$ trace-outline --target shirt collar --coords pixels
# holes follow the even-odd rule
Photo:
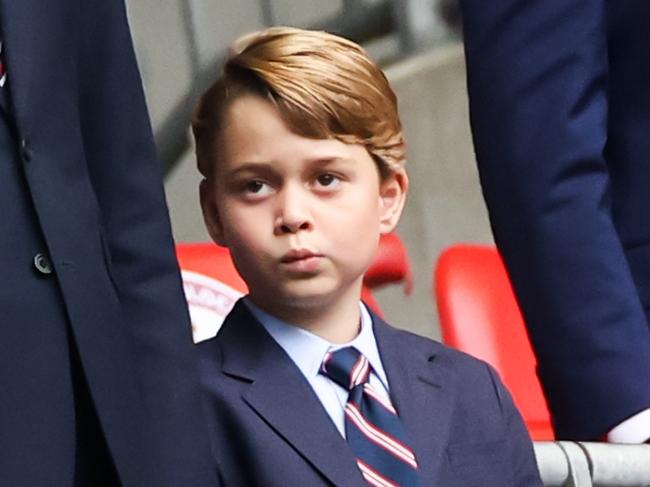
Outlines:
[[[371,316],[363,303],[359,302],[361,324],[359,333],[352,341],[342,344],[334,344],[308,331],[279,319],[265,312],[251,302],[249,298],[244,298],[244,302],[254,316],[273,338],[285,351],[307,378],[318,375],[323,358],[328,351],[334,351],[345,347],[352,346],[365,355],[377,376],[388,391],[387,379],[381,361],[373,329]]]

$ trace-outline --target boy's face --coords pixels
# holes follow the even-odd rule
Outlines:
[[[304,138],[290,131],[273,105],[262,98],[250,95],[235,100],[227,111],[218,143],[217,165],[212,180],[202,182],[201,203],[208,230],[217,243],[228,247],[238,270],[248,285],[251,299],[266,310],[281,317],[295,309],[341,304],[339,300],[355,301],[359,300],[362,277],[374,256],[380,234],[392,231],[402,210],[407,183],[405,173],[395,173],[381,181],[376,165],[363,146],[345,144],[337,140]]]

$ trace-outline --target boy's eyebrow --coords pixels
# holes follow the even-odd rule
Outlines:
[[[245,162],[238,165],[237,167],[227,170],[224,175],[230,177],[236,176],[241,173],[252,172],[268,172],[273,170],[273,164],[270,162]]]
[[[321,157],[312,159],[307,161],[311,167],[323,167],[327,166],[331,164],[338,164],[354,166],[358,163],[353,157],[345,156],[332,156],[330,157]]]
[[[331,157],[316,158],[308,162],[315,164],[320,164],[324,165],[326,164],[339,162],[346,163],[350,163],[354,162],[352,158],[346,157],[333,156]]]
[[[236,167],[227,171],[226,176],[235,176],[241,173],[249,172],[270,171],[274,170],[275,166],[273,161],[250,161],[246,162],[238,163]],[[319,157],[312,159],[308,159],[306,162],[311,166],[324,166],[329,164],[338,163],[350,164],[354,162],[352,158],[340,156],[332,156],[330,157]]]

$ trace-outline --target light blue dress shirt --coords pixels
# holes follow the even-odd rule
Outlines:
[[[322,362],[327,352],[350,346],[354,347],[367,358],[372,368],[369,379],[370,384],[381,396],[390,401],[388,384],[377,346],[373,330],[371,317],[365,306],[360,302],[360,309],[361,325],[359,334],[351,342],[343,344],[334,344],[316,335],[297,326],[289,324],[270,315],[253,304],[249,299],[245,298],[244,302],[255,317],[293,361],[309,383],[342,436],[345,437],[345,423],[344,408],[348,398],[348,391],[324,375],[319,373]]]

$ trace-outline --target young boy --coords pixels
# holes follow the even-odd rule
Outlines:
[[[328,33],[274,27],[239,40],[218,81],[202,96],[193,125],[199,169],[205,178],[200,185],[201,203],[208,231],[216,243],[230,248],[235,265],[249,287],[249,295],[238,302],[214,339],[199,344],[202,362],[201,372],[214,453],[223,485],[230,486],[473,486],[541,486],[530,440],[510,397],[488,365],[427,339],[389,327],[360,303],[362,278],[375,253],[380,235],[393,230],[401,214],[408,185],[404,169],[405,147],[394,94],[384,76],[358,45]]]

